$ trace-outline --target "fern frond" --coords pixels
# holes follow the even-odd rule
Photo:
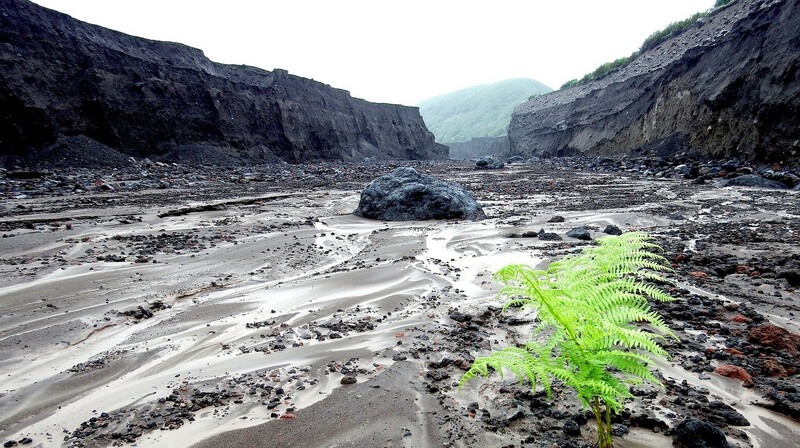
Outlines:
[[[596,379],[588,379],[583,382],[578,390],[579,396],[586,405],[595,397],[602,397],[602,399],[616,414],[624,408],[623,400],[632,396],[626,387],[613,387],[609,382]]]
[[[633,329],[617,327],[614,332],[616,337],[620,340],[619,345],[629,349],[648,351],[662,358],[668,358],[668,353],[655,342],[656,339],[664,339],[663,336],[645,332],[639,329]]]
[[[549,378],[547,378],[547,371],[539,361],[539,357],[535,356],[527,350],[515,347],[508,347],[501,351],[494,352],[489,356],[476,359],[470,369],[463,375],[459,385],[460,388],[471,379],[480,376],[486,377],[489,373],[489,366],[496,371],[503,377],[503,369],[507,369],[514,373],[518,378],[521,384],[527,379],[535,390],[537,383],[541,382],[549,392],[550,384]]]
[[[624,304],[620,304],[609,308],[601,313],[599,313],[600,318],[605,322],[617,325],[622,325],[631,322],[648,322],[661,320],[659,316],[651,311],[637,307]]]
[[[654,376],[650,369],[653,364],[653,360],[649,356],[642,354],[633,352],[617,350],[601,351],[596,353],[596,359],[601,362],[614,367],[623,372],[633,376],[631,378],[637,378],[648,381],[657,385],[661,385],[660,381]]]

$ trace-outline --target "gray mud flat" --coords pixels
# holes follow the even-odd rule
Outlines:
[[[562,429],[567,421],[581,422],[584,412],[569,392],[557,387],[552,401],[507,377],[474,381],[460,390],[455,386],[473,358],[528,339],[532,315],[500,312],[492,273],[509,262],[542,265],[593,243],[564,236],[571,229],[584,226],[595,240],[608,225],[652,233],[675,268],[673,295],[683,300],[657,308],[681,339],[666,345],[673,358],[659,366],[667,390],[644,386],[634,392],[639,397],[619,419],[619,447],[672,446],[671,430],[687,417],[699,417],[721,428],[730,442],[740,447],[800,446],[797,314],[800,303],[796,274],[800,266],[800,208],[797,191],[697,186],[678,179],[641,179],[634,175],[573,171],[554,166],[524,165],[496,171],[477,171],[460,164],[420,164],[417,170],[466,185],[489,216],[478,222],[443,221],[381,222],[351,216],[367,176],[391,171],[394,167],[292,168],[306,173],[264,173],[248,178],[195,173],[196,184],[174,183],[170,188],[126,190],[137,178],[97,173],[111,189],[74,192],[7,195],[0,205],[0,409],[0,441],[32,442],[32,446],[250,446],[357,447],[410,446],[591,446],[592,423],[580,424],[581,434],[568,436]],[[719,375],[718,366],[740,367],[752,377],[749,381]],[[551,242],[530,236],[543,230],[562,237]]]

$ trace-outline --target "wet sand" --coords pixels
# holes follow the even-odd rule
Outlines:
[[[563,236],[569,229],[584,225],[596,239],[607,225],[650,232],[662,241],[689,246],[716,225],[763,223],[786,238],[766,248],[757,243],[720,244],[714,249],[739,254],[774,251],[798,253],[798,192],[693,186],[682,180],[659,180],[522,165],[499,171],[479,172],[463,165],[428,166],[433,175],[465,184],[476,196],[490,218],[479,222],[381,222],[352,217],[360,192],[350,182],[283,191],[281,185],[261,184],[245,192],[211,186],[182,196],[181,191],[154,191],[96,194],[91,202],[70,196],[3,200],[2,212],[0,318],[0,440],[32,439],[33,446],[106,446],[134,439],[136,446],[361,446],[538,446],[563,440],[557,419],[537,424],[523,399],[508,390],[525,391],[511,377],[474,381],[461,391],[454,386],[464,369],[458,364],[515,341],[524,341],[530,324],[509,324],[490,311],[500,304],[491,274],[509,262],[542,265],[589,243]],[[751,422],[728,433],[730,442],[743,446],[800,446],[800,425],[786,416],[752,404],[763,399],[764,390],[742,388],[740,382],[709,372],[704,378],[673,361],[662,365],[663,377],[707,389],[708,396],[733,406]],[[762,286],[746,275],[703,284],[678,270],[675,280],[692,293],[724,301],[742,301],[728,294],[730,287],[754,296],[759,289],[781,292],[781,297],[762,294],[748,304],[778,325],[798,334],[794,313],[800,294],[777,278]],[[643,406],[670,428],[693,411],[671,405],[664,392]],[[670,446],[673,438],[632,424],[619,446]],[[542,229],[562,235],[561,242],[508,236]],[[450,318],[453,310],[484,318],[473,329]],[[553,405],[572,414],[581,411],[565,392]],[[590,423],[579,440],[592,441]],[[704,330],[683,328],[687,339]],[[197,391],[211,394],[202,407]],[[548,222],[555,215],[564,216],[564,223]],[[679,348],[688,358],[696,347]],[[796,373],[784,378],[796,384]]]

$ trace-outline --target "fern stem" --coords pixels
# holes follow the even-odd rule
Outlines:
[[[575,334],[574,330],[570,322],[563,318],[563,317],[546,298],[533,280],[525,272],[524,276],[528,282],[528,283],[538,297],[540,302],[546,307],[548,311],[565,329],[570,337],[579,349],[585,354],[584,350]],[[571,300],[575,300],[562,290],[561,292]]]
[[[599,397],[595,397],[590,403],[590,408],[595,416],[598,435],[598,448],[612,448],[612,438],[610,418],[610,407],[606,404],[605,415],[605,419],[602,407]]]
[[[605,418],[606,416],[605,427],[605,434],[607,442],[607,448],[612,448],[612,437],[611,414],[611,410],[607,403],[606,405],[606,413]],[[606,448],[606,446],[602,447]]]

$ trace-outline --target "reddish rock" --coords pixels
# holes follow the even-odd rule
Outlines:
[[[722,376],[737,379],[743,381],[751,380],[753,378],[751,376],[744,368],[727,364],[722,364],[715,369],[714,372]]]
[[[736,349],[732,348],[726,348],[725,351],[726,352],[731,355],[743,356],[744,354],[744,353]]]
[[[752,322],[752,319],[740,314],[735,315],[731,320],[732,322],[741,323],[747,323]]]
[[[737,265],[736,272],[738,274],[749,274],[750,272],[750,268],[747,266],[739,265],[738,267]]]
[[[689,275],[699,278],[707,279],[709,276],[707,273],[699,271],[692,271],[694,272],[690,272]]]
[[[290,413],[287,413],[280,416],[281,419],[295,419],[298,417],[294,414]]]
[[[800,355],[798,348],[800,345],[800,335],[791,333],[784,329],[773,325],[767,325],[750,329],[748,341],[752,343],[757,343],[771,348],[782,353],[795,356]]]
[[[762,371],[763,374],[772,377],[785,377],[788,373],[785,368],[773,360],[765,360],[763,364]]]

